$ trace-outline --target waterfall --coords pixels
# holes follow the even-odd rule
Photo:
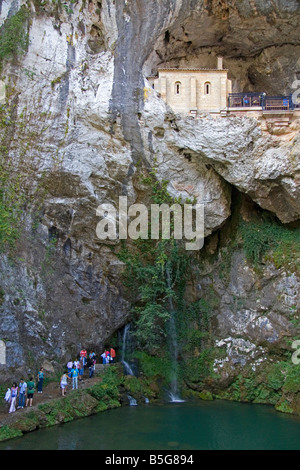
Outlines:
[[[171,402],[183,402],[179,395],[178,388],[178,346],[176,324],[176,317],[175,319],[176,312],[174,307],[173,298],[171,293],[168,298],[169,306],[170,320],[169,327],[170,349],[171,358],[172,362],[171,381],[171,387],[169,393],[169,397]],[[171,291],[172,288],[170,272],[167,264],[166,269],[166,277],[168,289]]]
[[[128,398],[129,400],[130,406],[137,406],[137,402],[134,398],[129,395],[128,394]]]
[[[126,348],[128,340],[130,329],[130,324],[126,324],[124,328],[122,344],[122,354],[121,361],[124,367],[126,375],[134,375],[134,373],[128,362],[125,360],[126,354]]]

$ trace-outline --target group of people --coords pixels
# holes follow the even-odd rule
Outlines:
[[[86,349],[81,350],[78,358],[74,362],[70,359],[67,364],[67,368],[61,377],[60,385],[63,397],[65,395],[68,384],[68,380],[71,379],[72,381],[72,390],[78,389],[78,382],[83,380],[84,371],[87,369],[89,370],[89,378],[92,378],[95,370],[96,360],[96,355],[93,350],[88,356]],[[105,350],[103,354],[101,354],[103,364],[115,363],[116,357],[116,351],[112,347]]]
[[[75,361],[69,360],[66,366],[67,368],[62,375],[60,379],[61,396],[65,396],[67,390],[68,382],[71,378],[72,384],[72,390],[78,390],[78,382],[83,380],[84,371],[88,368],[89,372],[89,378],[92,378],[95,370],[96,358],[95,352],[93,351],[88,355],[86,349],[81,349],[79,356]],[[13,383],[11,388],[8,389],[5,395],[5,401],[10,404],[9,413],[15,412],[17,408],[23,408],[28,406],[32,406],[36,385],[32,376],[27,383],[22,377],[18,386],[16,382]],[[116,352],[112,347],[105,350],[101,355],[103,364],[115,363],[116,358]],[[43,393],[44,369],[41,367],[37,375],[37,389],[38,393]]]
[[[96,359],[96,355],[94,351],[89,354],[89,358],[87,355],[87,351],[84,349],[80,351],[79,358],[74,361],[70,359],[67,365],[67,371],[66,369],[61,377],[60,385],[62,392],[62,396],[65,396],[66,389],[68,384],[68,379],[71,378],[72,380],[72,390],[78,389],[78,380],[82,382],[85,369],[88,368],[89,370],[89,378],[92,378],[95,370]]]
[[[36,385],[32,376],[27,383],[23,378],[21,378],[18,386],[16,382],[12,383],[12,387],[7,389],[5,396],[5,400],[9,405],[9,413],[13,413],[18,409],[23,408],[28,406],[32,406]],[[44,370],[42,367],[37,374],[37,383],[38,393],[42,393],[44,377]]]
[[[105,364],[114,363],[116,359],[116,354],[115,350],[111,347],[111,348],[105,350],[101,355],[102,359],[102,363]]]

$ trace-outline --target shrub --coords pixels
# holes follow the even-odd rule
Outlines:
[[[22,7],[16,14],[6,19],[3,25],[0,30],[0,62],[6,59],[12,58],[16,55],[23,53],[28,47],[28,33],[26,29],[27,21],[29,17],[29,12],[26,7]]]
[[[103,401],[105,404],[118,401],[119,397],[119,390],[120,380],[117,374],[117,369],[111,366],[110,366],[105,373],[102,382],[93,386],[92,388],[88,390],[88,393],[99,401]]]
[[[295,228],[290,228],[283,225],[276,221],[261,221],[263,222],[242,223],[241,228],[241,233],[243,241],[243,248],[247,259],[257,265],[267,256],[272,260],[277,268],[284,266],[291,271],[295,271],[299,270],[300,244],[299,229]]]

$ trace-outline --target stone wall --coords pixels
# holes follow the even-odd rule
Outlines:
[[[227,79],[227,71],[219,70],[210,71],[184,70],[162,70],[159,71],[159,78],[155,82],[155,90],[160,93],[165,102],[171,107],[174,112],[184,113],[189,114],[191,110],[195,112],[199,111],[218,112],[227,107],[227,99],[228,95],[231,91],[231,81]]]

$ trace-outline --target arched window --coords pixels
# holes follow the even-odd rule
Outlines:
[[[211,93],[211,84],[210,82],[206,82],[204,86],[204,94],[206,95],[210,95]]]
[[[175,83],[175,93],[176,95],[180,95],[182,90],[182,86],[181,81],[180,83],[179,81]]]

